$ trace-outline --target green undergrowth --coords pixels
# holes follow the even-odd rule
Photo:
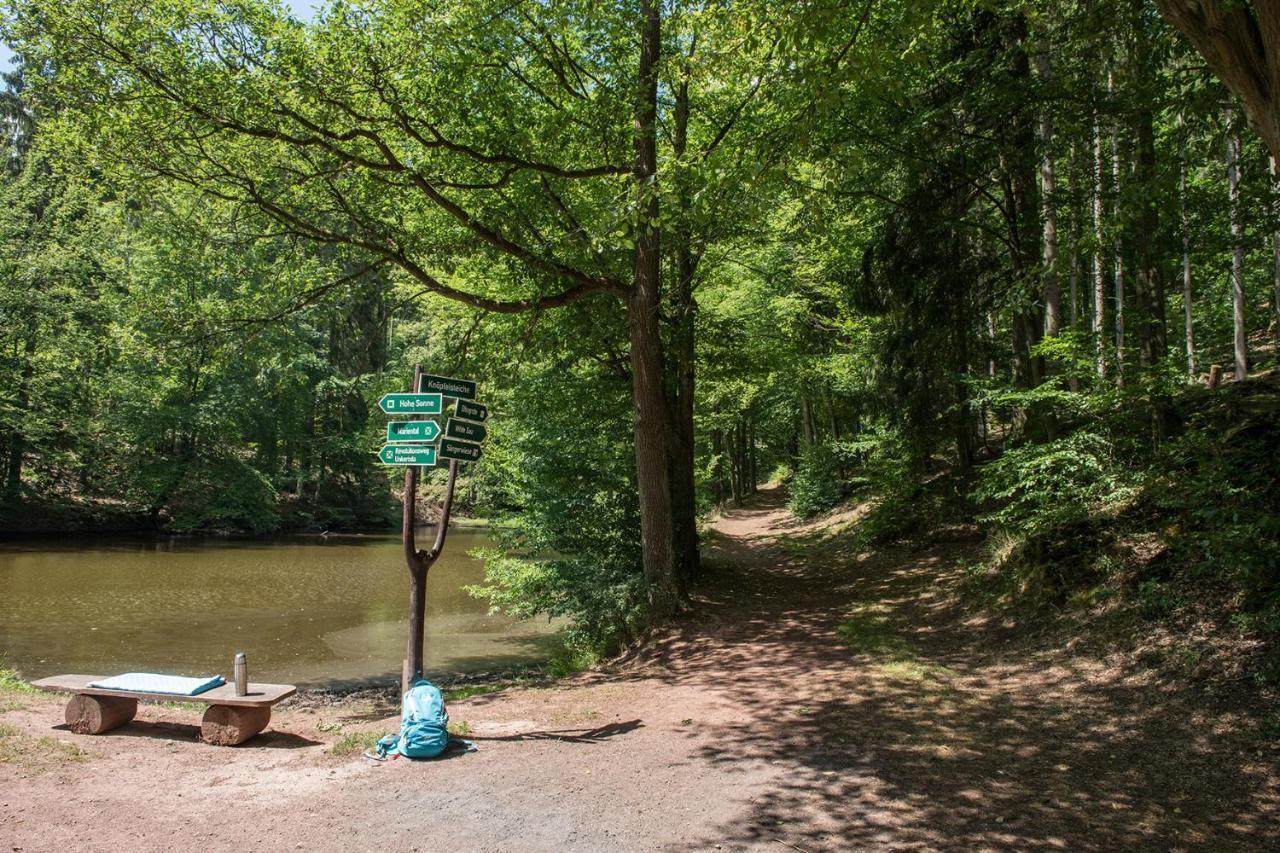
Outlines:
[[[1166,403],[1160,440],[1153,440],[1154,406],[1132,403],[1100,414],[1052,439],[1008,448],[999,459],[978,468],[974,497],[988,535],[981,557],[966,568],[966,585],[973,598],[988,609],[1023,615],[1047,609],[1088,618],[1102,631],[1108,624],[1140,645],[1163,632],[1177,638],[1169,646],[1143,652],[1149,662],[1179,674],[1211,676],[1243,667],[1260,686],[1280,684],[1280,453],[1280,388],[1273,377],[1229,385],[1215,392],[1194,386]],[[1233,653],[1248,660],[1228,660]]]
[[[329,752],[336,757],[346,757],[360,754],[373,748],[385,733],[377,731],[346,732],[330,747]]]

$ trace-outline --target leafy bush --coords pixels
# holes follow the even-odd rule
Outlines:
[[[1100,511],[1103,504],[1116,504],[1132,496],[1134,492],[1124,473],[1115,462],[1111,443],[1098,433],[1081,430],[1059,439],[1041,444],[1030,443],[1007,450],[1001,457],[982,467],[974,493],[977,500],[997,503],[999,507],[981,518],[1028,537],[1037,536],[1085,519]]]
[[[1240,593],[1241,627],[1280,634],[1280,488],[1280,466],[1274,449],[1280,441],[1280,399],[1257,399],[1255,411],[1235,419],[1231,426],[1221,431],[1206,423],[1171,442],[1160,455],[1148,489],[1149,505],[1165,519],[1170,546],[1179,561],[1186,564],[1198,575],[1225,580]]]
[[[529,417],[495,422],[484,465],[486,512],[504,523],[496,529],[497,547],[478,554],[486,563],[484,583],[468,590],[498,610],[519,618],[545,616],[569,618],[564,640],[571,656],[605,654],[630,641],[644,622],[646,601],[639,538],[639,515],[632,448],[626,437],[631,416],[628,385],[618,382],[590,387],[555,368],[509,390],[504,406],[525,412]]]
[[[178,531],[234,529],[262,533],[278,529],[279,519],[276,509],[277,495],[266,476],[246,463],[234,458],[225,457],[211,460],[198,460],[186,468],[177,488],[167,502],[171,513],[170,527]]]
[[[799,517],[810,517],[833,508],[843,498],[843,487],[838,474],[839,460],[834,450],[823,443],[806,447],[802,453],[789,487],[789,510]]]

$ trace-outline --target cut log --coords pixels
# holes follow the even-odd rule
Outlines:
[[[126,724],[135,717],[137,710],[137,700],[130,698],[94,696],[77,694],[67,703],[65,717],[68,727],[74,732],[81,734],[100,734]]]
[[[203,716],[201,728],[202,739],[207,743],[215,745],[236,745],[246,741],[263,730],[271,719],[271,708],[267,706],[241,706],[211,705]]]

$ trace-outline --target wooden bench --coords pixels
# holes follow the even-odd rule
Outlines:
[[[102,676],[66,673],[32,682],[33,686],[48,691],[75,694],[67,704],[65,718],[69,729],[80,734],[101,734],[128,723],[136,715],[138,699],[199,703],[208,706],[201,723],[201,735],[205,742],[217,745],[234,745],[242,743],[262,731],[270,722],[272,705],[296,693],[295,685],[249,684],[246,696],[236,696],[234,684],[228,683],[192,696],[107,689],[88,686],[93,682],[103,680]]]

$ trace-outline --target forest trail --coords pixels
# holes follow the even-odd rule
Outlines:
[[[305,708],[282,712],[258,745],[226,750],[193,743],[194,712],[149,707],[138,724],[97,739],[53,733],[94,753],[88,761],[31,771],[0,763],[0,842],[16,849],[310,849],[584,850],[1114,849],[1269,848],[1280,845],[1280,797],[1275,752],[1259,753],[1239,719],[1186,689],[1162,687],[1122,660],[1068,651],[1005,630],[964,608],[958,593],[971,543],[942,541],[860,555],[849,536],[827,536],[836,526],[857,524],[857,510],[805,525],[786,513],[780,490],[765,490],[753,506],[728,512],[715,522],[697,608],[638,655],[607,672],[583,674],[548,687],[505,691],[450,703],[451,716],[469,727],[479,751],[435,762],[377,764],[328,752],[338,732],[394,729],[387,709]],[[2,718],[35,735],[46,735],[59,706],[41,699]]]

